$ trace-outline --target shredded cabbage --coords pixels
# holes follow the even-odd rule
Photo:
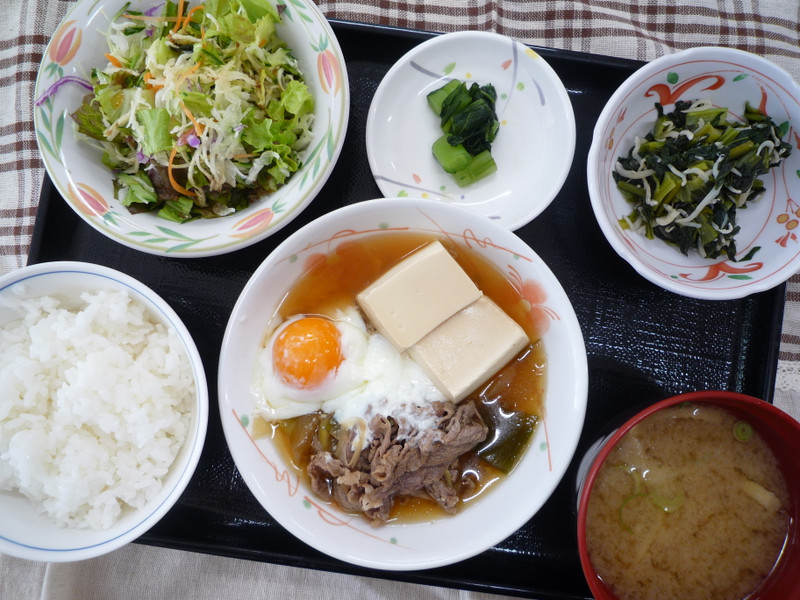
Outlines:
[[[107,34],[108,66],[92,71],[93,90],[72,115],[80,132],[97,141],[103,151],[103,163],[114,171],[116,196],[132,212],[157,211],[161,217],[180,222],[195,218],[223,216],[247,207],[255,198],[280,188],[301,166],[300,153],[310,144],[314,101],[292,54],[275,30],[281,16],[268,0],[207,0],[193,7],[184,1],[168,1],[143,12],[131,10],[128,3],[113,19]]]

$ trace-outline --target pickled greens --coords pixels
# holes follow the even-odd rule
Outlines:
[[[792,145],[782,140],[788,129],[788,123],[777,125],[764,112],[746,103],[743,122],[728,120],[728,108],[715,106],[706,100],[676,102],[673,112],[665,114],[662,106],[656,103],[657,119],[652,129],[643,139],[637,138],[627,155],[618,159],[613,176],[621,193],[633,207],[633,211],[619,221],[620,227],[638,230],[650,239],[659,238],[675,246],[685,255],[696,250],[700,256],[712,259],[724,257],[734,261],[737,252],[735,238],[740,229],[737,212],[764,193],[766,187],[760,177],[781,163],[792,152]]]
[[[268,0],[206,0],[201,4],[154,0],[154,8],[143,12],[130,9],[127,3],[112,21],[107,34],[107,66],[91,71],[92,91],[72,115],[79,131],[96,142],[103,151],[102,160],[114,173],[115,194],[132,213],[155,211],[165,219],[181,222],[192,219],[224,216],[247,207],[252,201],[281,187],[301,167],[301,152],[310,144],[314,115],[314,101],[291,51],[275,31],[281,16]]]
[[[466,187],[488,176],[497,171],[497,166],[490,152],[492,143],[495,139],[499,128],[499,123],[495,109],[497,94],[495,89],[490,83],[483,86],[473,83],[469,87],[459,80],[453,80],[427,95],[428,105],[440,120],[441,129],[443,133],[434,143],[432,147],[433,155],[444,170],[452,175],[459,187]]]

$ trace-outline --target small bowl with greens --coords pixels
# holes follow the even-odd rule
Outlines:
[[[37,139],[48,175],[69,205],[92,227],[124,245],[149,253],[183,257],[198,257],[226,253],[257,242],[286,225],[311,202],[328,179],[341,151],[349,115],[349,93],[344,60],[336,38],[324,16],[310,0],[277,4],[269,0],[234,0],[227,2],[132,0],[78,0],[62,21],[45,53],[36,84],[34,121]]]
[[[511,230],[519,229],[541,213],[556,198],[571,169],[577,131],[571,101],[557,73],[535,50],[503,35],[489,32],[465,31],[435,36],[412,49],[391,67],[379,85],[369,108],[366,133],[367,156],[375,181],[385,197],[429,198],[460,206],[491,219]]]
[[[611,97],[597,121],[588,159],[588,187],[595,216],[610,244],[637,272],[656,285],[679,294],[702,299],[733,299],[769,289],[784,282],[800,268],[800,241],[795,230],[800,224],[800,155],[798,129],[800,122],[800,88],[787,72],[759,56],[733,48],[694,48],[656,59],[636,71]]]

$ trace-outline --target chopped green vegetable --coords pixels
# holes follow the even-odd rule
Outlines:
[[[632,501],[638,498],[647,498],[647,494],[633,494],[624,499],[618,510],[618,520],[623,529],[624,529],[630,533],[634,533],[633,529],[627,524],[624,518],[624,510],[628,505]]]
[[[666,115],[661,104],[655,104],[658,115],[654,126],[644,139],[637,139],[627,155],[618,159],[613,176],[621,193],[633,206],[633,211],[619,221],[621,227],[638,230],[650,239],[658,238],[676,246],[684,255],[693,250],[710,259],[721,257],[736,260],[735,236],[740,231],[736,213],[765,191],[763,182],[758,178],[783,161],[792,151],[791,145],[781,140],[786,127],[778,126],[763,112],[747,103],[743,123],[728,121],[728,108],[714,107],[708,100],[676,102],[674,111]]]
[[[753,428],[748,422],[740,420],[735,423],[733,427],[733,434],[735,438],[739,441],[745,442],[751,439],[753,435]]]
[[[448,141],[448,136],[445,134],[436,140],[432,147],[433,154],[444,170],[448,173],[455,173],[464,169],[469,165],[472,160],[472,156],[468,153],[463,144],[451,145]]]
[[[622,527],[627,531],[633,533],[632,529],[626,522],[624,518],[624,510],[631,501],[637,498],[647,498],[659,509],[667,513],[673,513],[680,509],[685,500],[685,494],[682,488],[678,487],[676,483],[662,477],[656,479],[650,469],[643,469],[634,465],[623,463],[616,467],[630,475],[633,487],[631,494],[624,499],[618,509],[618,519]],[[649,473],[646,477],[645,473]]]
[[[677,489],[661,488],[652,484],[648,484],[649,496],[652,502],[660,509],[668,513],[675,512],[682,506],[685,499],[685,492],[681,489]]]
[[[430,107],[437,116],[440,116],[442,111],[442,106],[445,100],[451,92],[463,85],[459,80],[451,80],[441,88],[427,95],[427,100]]]
[[[445,135],[438,138],[434,143],[432,149],[434,156],[445,171],[453,175],[456,182],[460,187],[466,187],[488,176],[497,170],[497,166],[490,152],[492,143],[495,139],[499,128],[499,122],[495,110],[497,94],[491,83],[483,86],[474,83],[469,87],[464,83],[457,80],[452,80],[440,88],[428,94],[427,99],[430,108],[440,119],[440,126]]]
[[[539,420],[537,416],[518,411],[496,411],[488,410],[478,403],[478,409],[488,428],[487,438],[474,449],[475,453],[501,472],[508,473],[512,469],[527,446],[534,432]]]
[[[497,171],[497,166],[489,150],[485,150],[473,157],[467,165],[453,174],[455,180],[460,187],[465,187],[484,178]]]
[[[120,197],[124,206],[129,207],[134,204],[148,204],[157,201],[157,195],[150,179],[144,172],[138,172],[134,174],[119,173],[117,177],[117,181],[119,188],[125,191],[125,195]]]
[[[107,32],[108,65],[91,73],[93,90],[72,115],[78,131],[101,143],[103,164],[112,169],[119,199],[133,212],[152,211],[171,221],[224,216],[247,207],[253,199],[276,190],[301,167],[300,153],[310,144],[315,102],[286,43],[275,33],[280,14],[269,0],[209,0],[194,5],[168,0],[143,14],[126,4],[113,19]]]
[[[171,150],[173,143],[169,129],[170,117],[169,112],[163,108],[152,108],[150,109],[142,109],[136,112],[136,116],[142,129],[141,150],[145,155],[152,155],[156,153]]]

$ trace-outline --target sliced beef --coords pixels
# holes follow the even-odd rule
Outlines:
[[[433,499],[449,512],[455,512],[459,499],[458,492],[454,485],[459,479],[458,458],[486,438],[487,428],[472,401],[458,405],[448,402],[434,404],[439,423],[436,428],[413,431],[384,416],[374,416],[369,427],[372,436],[369,446],[359,453],[348,444],[342,444],[335,455],[325,451],[316,452],[312,457],[308,467],[314,492],[324,498],[338,502],[344,510],[361,512],[376,522],[386,522],[395,499],[400,496],[425,495]],[[349,434],[348,439],[357,440],[359,435]]]

